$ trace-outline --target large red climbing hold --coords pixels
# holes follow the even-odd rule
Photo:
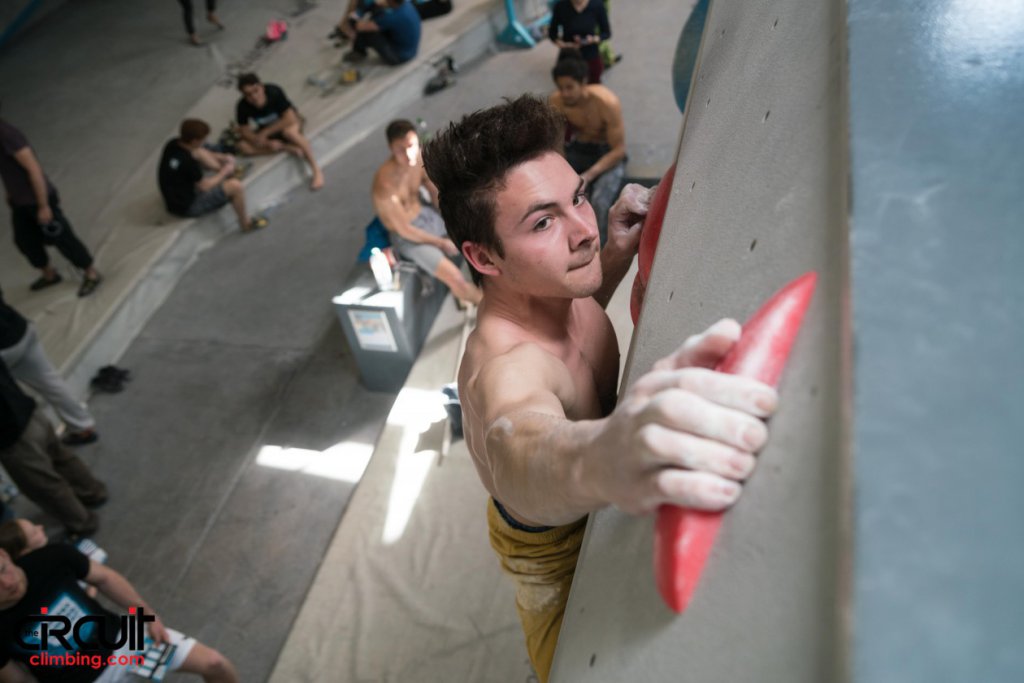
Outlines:
[[[744,326],[740,339],[717,367],[719,371],[753,378],[773,386],[777,385],[813,294],[817,277],[816,272],[809,272],[789,283],[764,304]],[[698,511],[664,504],[659,509],[655,528],[654,569],[657,588],[666,604],[678,614],[684,611],[696,587],[722,521],[723,514]]]

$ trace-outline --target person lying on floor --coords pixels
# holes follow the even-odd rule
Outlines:
[[[155,644],[167,644],[167,670],[199,674],[207,683],[236,683],[239,679],[233,663],[219,652],[181,633],[165,627],[158,615],[122,574],[89,558],[70,545],[53,543],[16,558],[0,548],[0,683],[49,682],[112,683],[139,679],[128,672],[134,667],[123,664],[127,655],[143,655],[149,646],[119,631],[126,616],[113,614],[87,594],[79,582],[95,587],[106,599],[137,619],[147,617],[147,633]],[[64,615],[73,621],[73,634],[61,641],[52,631],[44,648],[31,616],[42,614]],[[83,617],[90,617],[96,620],[81,628]]]

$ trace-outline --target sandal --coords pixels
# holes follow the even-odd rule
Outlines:
[[[60,283],[63,279],[59,273],[55,273],[54,278],[48,278],[45,276],[41,276],[30,284],[30,291],[38,291]]]
[[[102,277],[98,274],[94,277],[85,277],[78,291],[78,297],[86,297],[93,293],[102,281]]]

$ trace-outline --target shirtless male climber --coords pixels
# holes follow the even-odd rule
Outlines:
[[[595,215],[587,200],[585,182],[559,154],[564,133],[562,117],[542,101],[527,95],[467,116],[427,144],[424,154],[427,173],[437,185],[442,213],[451,238],[459,244],[485,294],[457,376],[467,443],[484,488],[493,496],[486,509],[491,543],[517,587],[517,605],[531,660],[541,681],[547,680],[588,514],[611,504],[630,514],[648,514],[664,503],[706,510],[723,510],[735,503],[768,435],[764,421],[776,408],[777,392],[755,380],[711,371],[739,338],[740,326],[733,320],[721,320],[654,365],[616,401],[619,353],[612,325],[603,309],[635,257],[650,191],[628,184],[610,213],[608,243],[600,250]]]
[[[478,304],[482,296],[480,289],[465,279],[458,266],[449,257],[459,255],[459,250],[447,235],[444,223],[437,211],[437,189],[424,172],[418,135],[414,124],[407,120],[393,120],[385,130],[391,157],[380,166],[373,179],[372,196],[374,207],[381,221],[389,231],[392,245],[399,254],[443,282],[461,304]],[[426,187],[431,199],[431,205],[423,205],[420,199],[420,187]]]
[[[624,178],[626,155],[625,129],[620,101],[612,91],[603,85],[587,83],[587,65],[575,50],[563,50],[552,72],[557,89],[549,98],[549,103],[566,117],[570,127],[570,137],[565,146],[565,155],[570,165],[588,184],[588,197],[596,213],[602,246],[607,240],[608,212],[618,194]]]

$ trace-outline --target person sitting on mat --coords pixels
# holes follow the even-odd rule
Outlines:
[[[245,73],[238,76],[237,84],[242,96],[236,106],[236,120],[241,138],[236,147],[239,153],[247,156],[273,154],[283,151],[287,151],[305,160],[311,171],[310,189],[317,190],[324,186],[324,176],[314,156],[309,142],[302,132],[303,120],[283,90],[279,86],[263,83],[255,73]]]
[[[167,210],[174,215],[185,217],[196,217],[213,212],[230,202],[236,214],[241,232],[247,232],[266,226],[268,220],[263,216],[250,217],[247,211],[243,184],[234,175],[236,168],[234,157],[209,150],[203,145],[211,130],[207,123],[198,119],[185,119],[180,125],[179,136],[166,143],[159,163],[158,182]],[[204,170],[210,171],[213,175],[204,175]]]
[[[368,49],[373,48],[378,54],[383,62],[389,65],[398,65],[409,61],[415,57],[418,51],[421,35],[421,18],[410,0],[379,0],[370,10],[359,17],[354,24],[355,35],[352,50],[343,57],[348,62],[357,63],[366,59]]]

